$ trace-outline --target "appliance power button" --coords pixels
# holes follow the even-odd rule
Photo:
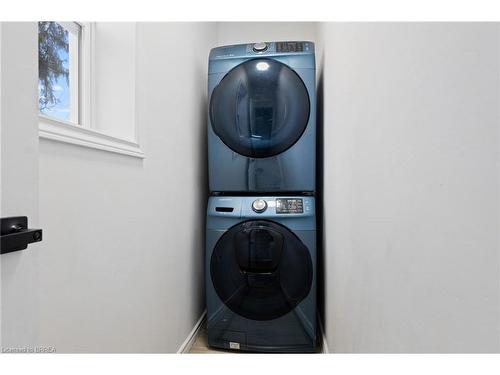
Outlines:
[[[253,46],[253,50],[256,52],[262,52],[266,50],[267,50],[268,46],[267,43],[263,42],[258,42],[260,43],[255,43]]]
[[[252,204],[252,209],[257,213],[261,213],[265,211],[267,207],[267,204],[265,200],[261,199],[256,199]]]

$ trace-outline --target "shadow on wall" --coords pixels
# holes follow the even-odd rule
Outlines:
[[[198,152],[200,171],[198,178],[198,196],[197,198],[199,210],[195,225],[195,230],[199,232],[198,239],[200,252],[201,256],[195,259],[202,271],[202,312],[205,308],[205,277],[204,273],[205,269],[205,234],[207,205],[209,196],[208,177],[208,156],[207,121],[207,84],[202,88],[200,88],[200,97],[199,102],[203,104],[199,108],[199,132],[197,136],[199,153]],[[206,66],[199,66],[197,74],[202,77],[201,81],[206,83],[207,79],[206,70]]]
[[[324,181],[323,177],[324,169],[324,163],[323,159],[324,151],[324,113],[323,109],[324,105],[323,98],[323,73],[324,57],[322,57],[319,65],[317,87],[317,97],[316,128],[317,139],[316,184],[316,203],[317,225],[317,306],[322,326],[325,327],[325,287],[324,245],[325,241],[324,224],[323,195]]]

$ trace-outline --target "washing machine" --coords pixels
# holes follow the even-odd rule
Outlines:
[[[205,264],[207,311],[208,344],[213,347],[246,351],[269,352],[314,352],[316,347],[316,225],[314,196],[211,196],[208,203]]]
[[[316,118],[315,67],[314,43],[305,41],[291,42],[270,42],[219,47],[211,50],[209,60],[208,89],[208,149],[209,187],[211,192],[313,192],[315,188]]]

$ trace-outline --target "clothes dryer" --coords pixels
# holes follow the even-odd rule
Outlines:
[[[208,147],[209,187],[211,192],[311,192],[315,191],[316,135],[316,108],[314,43],[305,41],[290,42],[272,42],[226,46],[212,49],[209,59],[208,90]]]

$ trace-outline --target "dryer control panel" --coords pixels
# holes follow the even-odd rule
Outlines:
[[[263,41],[254,43],[233,45],[217,47],[211,50],[209,59],[213,60],[239,58],[245,58],[262,55],[269,56],[294,55],[305,55],[314,54],[314,43],[309,41],[287,41],[275,42]]]

